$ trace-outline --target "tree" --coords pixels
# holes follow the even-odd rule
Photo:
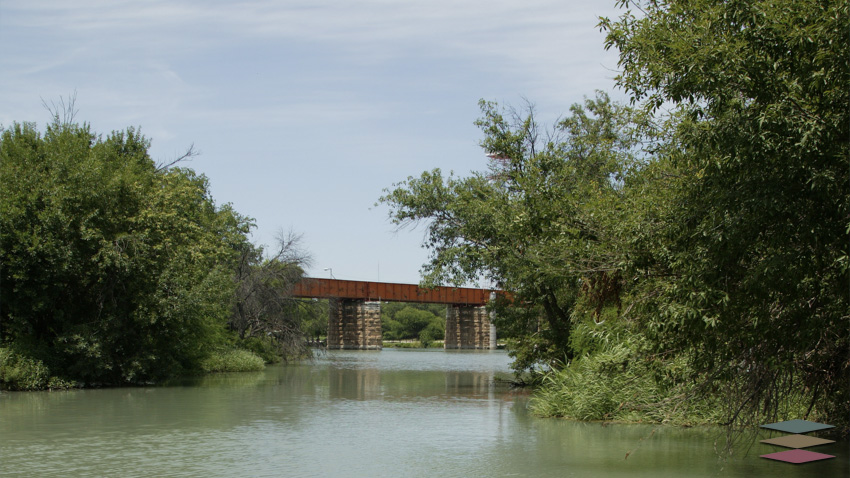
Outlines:
[[[16,124],[4,130],[0,139],[0,253],[0,293],[3,299],[0,315],[0,346],[12,348],[18,354],[44,362],[54,374],[88,383],[135,383],[195,370],[211,348],[222,341],[234,291],[232,272],[238,245],[242,244],[250,225],[228,207],[215,207],[206,178],[183,168],[158,168],[148,155],[149,141],[132,128],[102,137],[92,132],[88,125],[62,121],[57,114],[42,136],[33,124]]]
[[[314,339],[317,343],[323,336],[327,337],[328,331],[329,303],[327,299],[304,299],[299,303],[302,320],[302,329],[306,337],[310,340]]]
[[[233,311],[229,324],[242,340],[250,337],[272,340],[279,355],[300,355],[306,352],[306,339],[302,324],[302,316],[313,308],[313,304],[292,298],[292,289],[303,276],[303,269],[309,262],[309,257],[300,247],[300,236],[291,233],[285,234],[281,232],[278,236],[278,246],[276,251],[271,257],[265,257],[262,248],[255,246],[246,240],[240,246],[240,256],[236,271],[236,292]]]
[[[531,106],[522,114],[514,110],[503,111],[494,103],[481,101],[482,117],[476,124],[484,131],[483,149],[493,158],[487,171],[474,173],[468,178],[443,177],[440,169],[424,173],[418,178],[408,178],[380,199],[391,207],[390,218],[400,227],[427,221],[428,234],[424,245],[431,251],[430,262],[423,267],[425,285],[448,283],[460,285],[488,275],[502,288],[516,292],[516,307],[501,309],[497,326],[522,338],[522,347],[514,350],[516,368],[520,370],[572,358],[570,343],[573,310],[587,286],[619,286],[618,271],[622,261],[615,233],[616,215],[600,213],[619,210],[614,204],[621,200],[623,175],[636,159],[639,129],[644,123],[633,109],[613,103],[603,92],[595,97],[571,108],[571,115],[545,133],[538,124]]]
[[[415,308],[406,307],[395,314],[394,320],[401,324],[404,335],[397,338],[402,339],[407,339],[418,338],[419,334],[423,330],[432,322],[435,317],[433,314],[427,311],[414,309]]]
[[[387,340],[406,340],[419,338],[424,330],[428,330],[428,337],[430,341],[443,339],[445,334],[445,324],[446,306],[440,304],[393,302],[383,303],[381,309],[383,337]]]
[[[728,397],[727,422],[740,426],[777,418],[795,397],[804,397],[808,411],[833,424],[846,424],[850,403],[848,275],[848,233],[850,229],[850,192],[847,166],[850,128],[848,4],[842,1],[741,1],[671,0],[621,3],[642,13],[637,17],[629,11],[616,21],[603,19],[601,26],[607,33],[607,46],[620,49],[619,84],[649,111],[659,113],[663,104],[674,109],[678,118],[675,134],[657,160],[667,162],[683,180],[671,182],[675,206],[664,213],[654,241],[662,246],[635,259],[646,276],[655,278],[646,286],[656,292],[644,296],[644,326],[660,350],[689,350],[696,370],[705,381],[705,391],[721,384]]]

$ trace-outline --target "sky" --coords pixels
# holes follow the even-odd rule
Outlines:
[[[137,126],[152,143],[150,153],[155,162],[173,161],[192,145],[200,154],[182,165],[208,177],[216,204],[231,203],[235,210],[256,220],[253,242],[273,247],[279,231],[301,233],[301,245],[311,258],[308,276],[416,284],[429,253],[423,248],[424,226],[399,230],[388,220],[389,208],[375,204],[386,187],[435,168],[461,176],[486,168],[487,158],[478,144],[484,137],[474,124],[480,98],[519,108],[531,101],[542,122],[551,124],[598,89],[623,98],[615,86],[618,52],[604,50],[604,35],[597,26],[599,16],[619,17],[614,0],[304,0],[204,1],[198,0],[137,1],[127,0],[0,0],[0,126],[29,121],[43,129],[52,117],[44,105],[75,99],[76,119],[102,134]]]

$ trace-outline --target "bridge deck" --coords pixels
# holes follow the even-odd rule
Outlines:
[[[294,297],[359,299],[373,301],[388,301],[434,303],[461,305],[486,305],[489,300],[491,291],[486,289],[443,287],[437,287],[433,289],[421,289],[417,285],[407,284],[311,278],[306,278],[295,285],[293,293]]]

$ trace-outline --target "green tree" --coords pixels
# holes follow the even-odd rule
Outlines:
[[[382,327],[383,335],[386,340],[404,340],[417,339],[426,328],[429,332],[430,341],[444,339],[446,306],[441,304],[388,302],[382,304],[381,310],[382,316]]]
[[[671,0],[620,3],[641,12],[637,16],[628,11],[615,22],[604,18],[600,26],[607,32],[607,46],[620,49],[620,84],[650,111],[660,115],[662,104],[676,111],[676,129],[656,161],[666,163],[678,180],[665,180],[673,199],[647,243],[656,245],[635,256],[636,271],[648,277],[643,298],[645,329],[660,350],[687,350],[708,391],[721,383],[727,398],[729,424],[744,425],[778,417],[795,393],[806,398],[806,409],[829,423],[846,424],[850,405],[848,270],[848,233],[850,229],[850,196],[848,170],[850,123],[848,5],[846,1],[743,1]]]
[[[328,330],[329,305],[327,299],[302,299],[299,309],[302,314],[302,329],[306,337],[317,341],[323,336],[327,336]]]
[[[435,340],[444,340],[445,336],[445,320],[436,319],[438,320],[433,320],[424,328],[418,333],[418,338],[423,347],[428,348]]]
[[[537,123],[532,106],[525,113],[501,109],[494,103],[481,101],[482,118],[476,123],[486,134],[481,146],[493,158],[487,171],[474,173],[469,178],[444,177],[439,170],[424,173],[418,178],[408,178],[380,199],[391,207],[390,218],[400,227],[427,221],[428,232],[425,245],[431,252],[430,262],[423,267],[425,285],[472,283],[483,275],[517,294],[514,303],[523,306],[502,308],[497,315],[498,328],[522,339],[515,350],[515,367],[520,370],[571,358],[570,335],[573,325],[572,312],[586,288],[619,288],[620,282],[618,271],[623,260],[616,233],[617,216],[624,214],[617,205],[622,199],[622,185],[625,173],[636,159],[641,118],[633,109],[612,102],[603,92],[570,110],[571,115],[546,132]],[[599,293],[600,303],[619,294]]]
[[[316,312],[314,303],[292,298],[292,289],[303,276],[303,268],[309,261],[309,256],[300,248],[300,235],[279,233],[277,252],[267,257],[262,249],[245,240],[240,245],[239,261],[235,269],[236,290],[233,311],[228,324],[238,335],[240,339],[254,338],[269,341],[278,357],[289,355],[297,356],[306,354],[305,319]],[[325,307],[325,330],[327,321],[327,311]]]
[[[148,154],[149,141],[132,128],[103,138],[91,131],[88,125],[59,120],[58,114],[42,136],[33,124],[13,124],[0,135],[0,266],[0,293],[3,299],[0,314],[0,346],[12,348],[22,356],[42,361],[56,375],[91,383],[120,383],[153,380],[188,370],[197,370],[199,363],[224,336],[234,290],[232,272],[239,245],[243,243],[250,224],[227,207],[215,207],[205,178],[185,169],[157,167]]]
[[[415,309],[410,307],[406,307],[395,314],[394,320],[402,326],[403,336],[397,337],[400,339],[411,339],[418,338],[420,332],[428,326],[432,322],[435,317],[433,314],[427,311]]]

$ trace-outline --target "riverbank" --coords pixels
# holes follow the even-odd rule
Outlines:
[[[444,341],[438,340],[428,343],[424,343],[418,340],[399,340],[395,341],[387,340],[382,340],[382,348],[395,348],[414,349],[419,348],[426,349],[430,348],[433,349],[444,348]]]
[[[102,383],[88,384],[79,381],[66,379],[52,374],[50,369],[43,361],[27,357],[17,353],[8,348],[0,348],[0,390],[23,391],[65,390],[79,388],[132,385],[141,385],[137,383],[107,384]],[[191,375],[230,372],[254,372],[263,370],[267,364],[278,363],[280,359],[274,360],[275,356],[265,357],[258,353],[240,348],[224,348],[214,351],[201,361],[196,371],[187,371],[187,375]]]

